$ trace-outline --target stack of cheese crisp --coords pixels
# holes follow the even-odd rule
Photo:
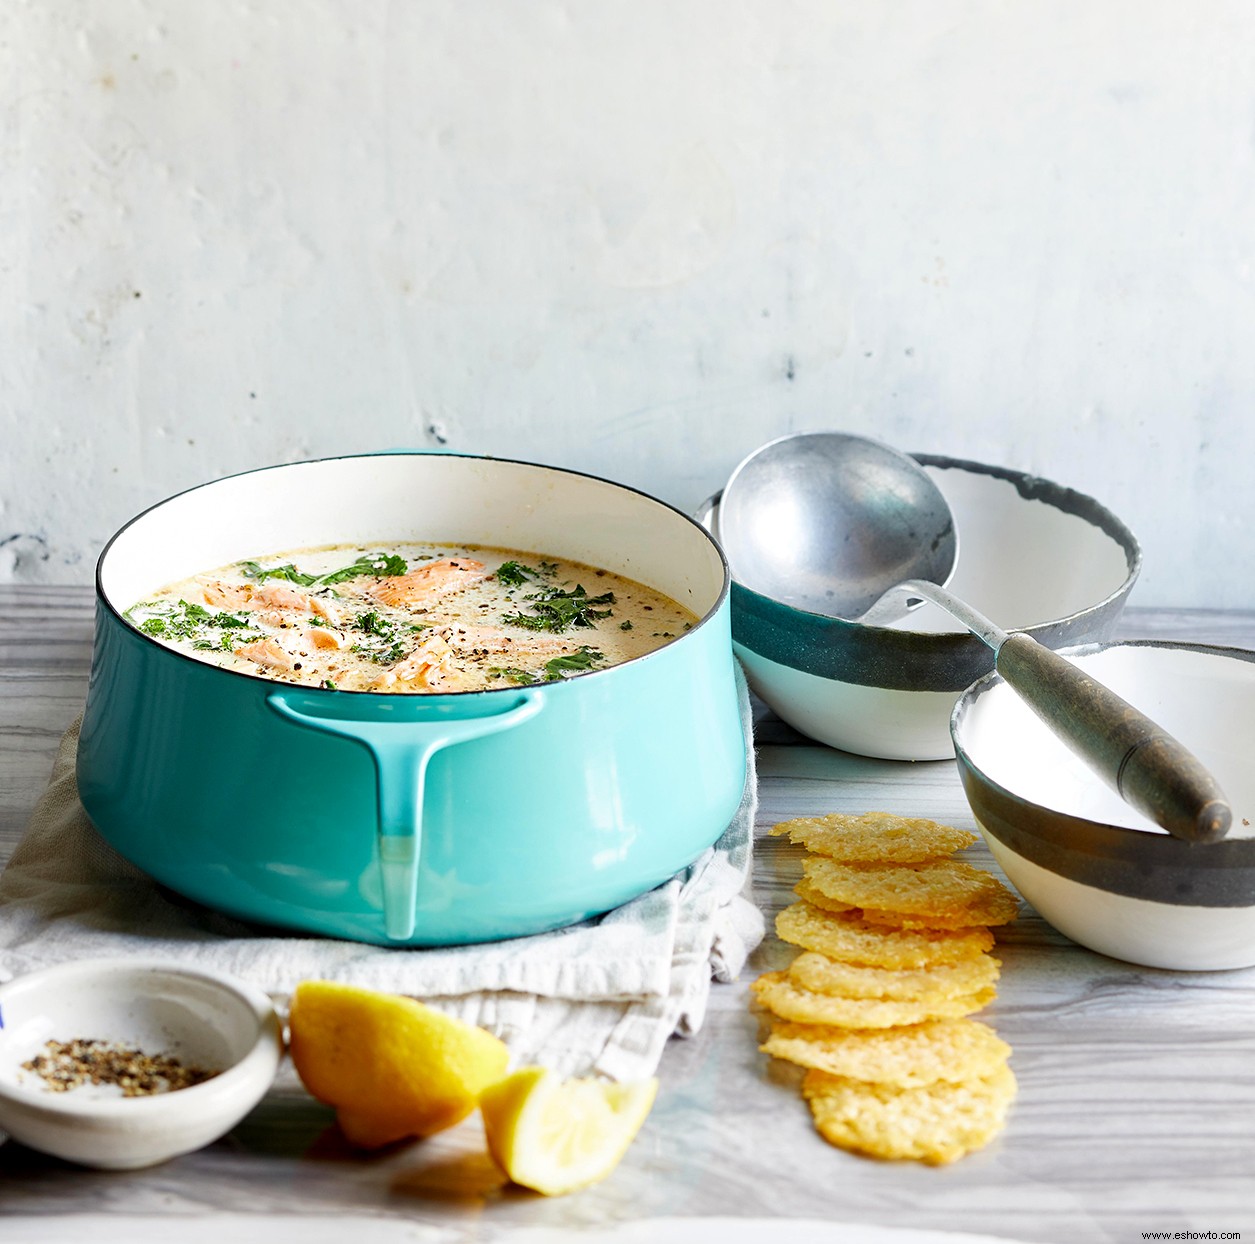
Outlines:
[[[993,875],[951,857],[976,839],[970,832],[927,821],[873,812],[856,817],[838,814],[787,821],[772,830],[809,850],[796,902],[776,918],[778,937],[802,948],[787,970],[765,974],[752,984],[753,994],[774,1020],[764,1051],[808,1068],[802,1087],[820,1134],[836,1146],[872,1156],[944,1164],[984,1145],[1001,1129],[1017,1086],[1007,1063],[1011,1049],[988,1026],[967,1017],[993,1001],[1000,963],[990,952],[994,940],[989,926],[1007,923],[1017,915],[1016,899]]]

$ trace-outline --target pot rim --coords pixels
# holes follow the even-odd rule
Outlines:
[[[627,492],[672,512],[697,530],[716,554],[722,569],[722,582],[714,603],[687,631],[655,649],[606,668],[575,673],[556,682],[536,684],[532,690],[542,691],[579,679],[609,675],[655,657],[698,632],[724,608],[731,592],[731,571],[720,544],[700,522],[677,507],[641,489],[589,472],[528,460],[462,451],[414,449],[340,454],[267,465],[215,477],[163,497],[132,516],[109,537],[96,562],[94,581],[96,601],[129,633],[160,651],[204,670],[257,682],[269,687],[292,685],[302,691],[320,695],[395,699],[398,695],[430,702],[484,695],[517,694],[521,688],[513,684],[479,690],[411,693],[333,689],[315,685],[289,684],[266,676],[216,665],[166,645],[129,622],[103,589],[103,567],[115,543],[134,525],[161,507],[178,498],[225,481],[288,468],[352,460],[412,457],[457,458],[522,466],[593,481]]]

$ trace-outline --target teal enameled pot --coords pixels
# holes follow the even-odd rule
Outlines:
[[[107,842],[162,884],[211,908],[255,922],[384,945],[435,945],[498,939],[559,927],[604,912],[665,881],[716,840],[738,807],[745,780],[745,754],[730,639],[728,569],[717,544],[696,522],[652,497],[600,478],[535,464],[468,456],[396,453],[339,458],[273,467],[215,481],[170,498],[138,516],[112,538],[98,563],[96,646],[77,762],[80,799]],[[123,612],[164,585],[210,568],[272,552],[337,543],[382,543],[398,540],[494,546],[573,559],[642,581],[688,606],[700,622],[661,649],[618,666],[536,686],[422,696],[309,689],[209,665],[165,647],[127,623]]]

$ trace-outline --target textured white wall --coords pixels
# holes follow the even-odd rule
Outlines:
[[[225,472],[301,457],[435,443],[586,468],[692,507],[754,446],[784,431],[829,425],[871,433],[898,445],[1018,466],[1092,492],[1124,517],[1143,540],[1147,565],[1134,602],[1255,606],[1255,577],[1239,573],[1255,513],[1250,467],[1255,441],[1255,7],[1218,0],[567,0],[232,0],[7,0],[0,14],[0,579],[83,581],[109,532],[153,499]]]

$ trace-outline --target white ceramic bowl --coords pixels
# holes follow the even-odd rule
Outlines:
[[[948,720],[960,692],[992,667],[991,651],[939,608],[926,604],[892,627],[873,627],[807,612],[754,592],[734,580],[732,587],[733,644],[756,694],[785,722],[818,741],[858,754],[893,759],[921,760],[949,758],[953,753]],[[935,455],[915,453],[952,507],[959,539],[959,556],[950,586],[956,594],[1003,628],[1024,630],[1051,648],[1109,638],[1140,569],[1141,552],[1131,530],[1092,497],[1023,472]],[[706,501],[697,516],[718,538],[718,498]]]
[[[284,1049],[280,1022],[266,995],[249,986],[198,970],[118,960],[72,962],[23,976],[0,986],[0,1129],[31,1147],[93,1168],[128,1169],[148,1166],[208,1144],[228,1131],[258,1103],[273,1081]],[[21,1065],[40,1053],[48,1040],[64,1041],[93,1038],[178,1058],[185,1065],[220,1071],[212,1079],[176,1091],[127,1098],[117,1089],[87,1085],[58,1093]]]
[[[961,697],[952,719],[954,743],[967,798],[989,847],[1011,882],[1045,919],[1074,941],[1113,957],[1152,967],[1188,970],[1227,969],[1255,965],[1255,681],[1255,652],[1199,645],[1128,643],[1070,649],[1064,654],[1168,730],[1211,770],[1231,802],[1235,823],[1224,840],[1209,844],[1187,843],[1169,836],[1127,805],[1071,753],[996,674],[981,679]]]

